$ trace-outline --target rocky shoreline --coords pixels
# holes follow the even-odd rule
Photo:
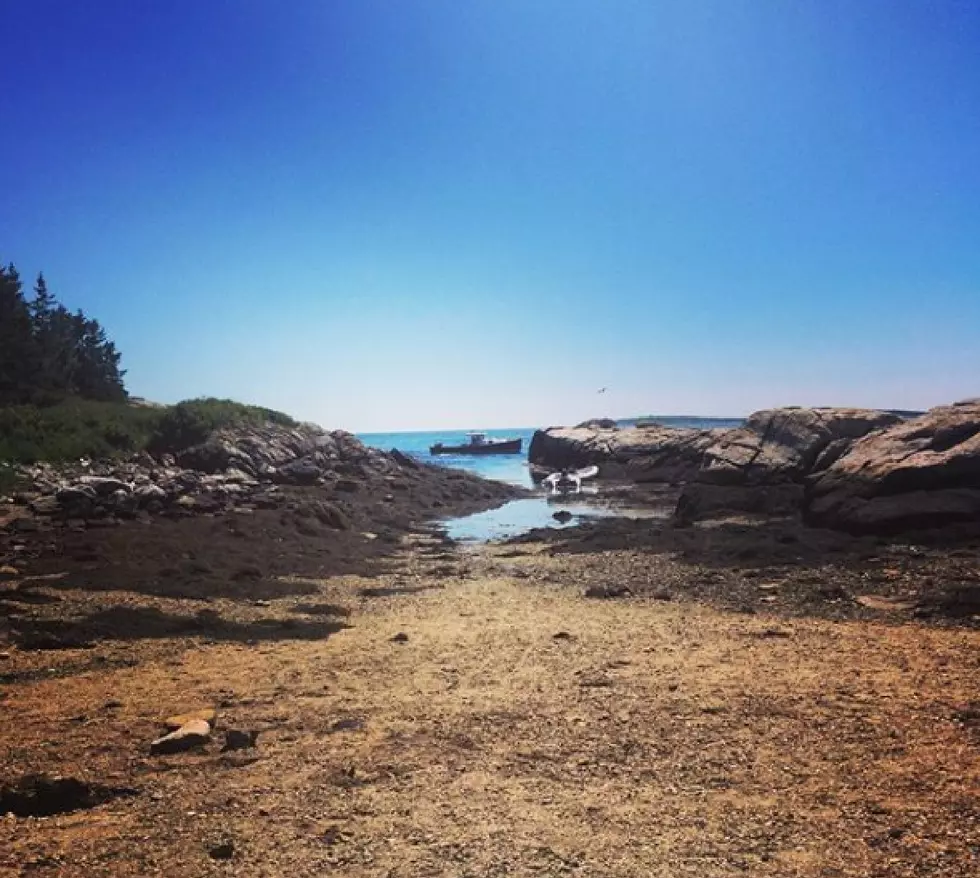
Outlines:
[[[352,434],[342,431],[327,432],[310,425],[291,427],[268,425],[221,429],[200,444],[155,455],[143,452],[127,460],[83,461],[68,465],[42,464],[17,470],[21,486],[3,505],[8,530],[27,531],[56,524],[78,527],[90,523],[160,516],[178,518],[200,513],[245,512],[276,508],[284,503],[290,489],[311,488],[320,500],[334,504],[333,520],[337,529],[346,529],[344,507],[365,506],[365,498],[396,508],[404,507],[404,495],[424,489],[411,503],[420,512],[433,515],[469,500],[499,500],[515,494],[506,487],[462,473],[424,465],[396,450],[386,452],[366,446]]]
[[[627,458],[623,471],[676,479],[604,486],[602,495],[655,506],[646,519],[606,519],[464,550],[441,534],[435,519],[485,509],[522,494],[518,489],[365,447],[351,435],[304,428],[250,428],[216,434],[200,446],[119,462],[28,468],[0,523],[0,771],[0,872],[77,875],[268,874],[441,874],[465,861],[473,874],[567,874],[569,862],[597,875],[628,852],[628,874],[654,874],[664,856],[632,845],[669,827],[686,863],[714,863],[704,874],[797,874],[800,853],[846,874],[885,874],[896,857],[937,866],[914,874],[972,875],[978,719],[974,680],[980,619],[978,542],[943,543],[952,525],[917,536],[858,535],[806,524],[801,516],[726,511],[685,522],[674,510],[689,489],[801,493],[830,444],[801,437],[797,414],[728,434],[712,433],[673,451],[661,430],[657,454]],[[849,443],[833,466],[909,422],[879,425]],[[711,451],[713,482],[692,480],[689,463]],[[889,806],[896,784],[907,784],[914,813]],[[624,444],[606,424],[588,428],[612,449]],[[826,807],[828,790],[847,806]],[[873,416],[848,421],[858,433]],[[732,800],[748,803],[732,818]]]
[[[680,525],[737,514],[800,516],[808,524],[856,533],[889,534],[932,528],[980,525],[980,401],[973,400],[935,408],[914,418],[887,411],[838,408],[784,408],[752,413],[743,426],[728,430],[698,430],[663,427],[619,428],[607,422],[591,422],[572,428],[552,428],[535,433],[528,456],[536,472],[568,466],[599,464],[601,477],[674,485],[681,489],[674,517]]]

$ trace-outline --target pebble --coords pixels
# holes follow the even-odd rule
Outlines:
[[[213,859],[224,860],[231,859],[234,855],[234,845],[232,841],[228,840],[214,846],[209,849],[209,854]]]

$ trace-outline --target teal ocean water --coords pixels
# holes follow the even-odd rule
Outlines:
[[[445,455],[431,456],[428,449],[439,441],[447,445],[460,444],[467,441],[467,431],[452,431],[369,433],[358,434],[360,439],[367,445],[385,450],[397,449],[426,462],[465,469],[487,478],[527,487],[532,486],[527,464],[527,452],[535,428],[483,429],[490,438],[510,438],[519,437],[523,439],[522,453],[517,455],[465,456]],[[741,425],[742,419],[704,418],[677,416],[665,416],[652,419],[667,426],[704,428],[731,427]],[[620,426],[632,426],[635,420],[620,420]]]

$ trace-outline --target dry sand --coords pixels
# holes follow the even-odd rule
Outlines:
[[[835,620],[772,612],[740,613],[694,600],[588,599],[581,592],[601,571],[638,571],[652,561],[627,550],[557,554],[541,543],[452,553],[428,537],[415,536],[378,573],[286,582],[279,597],[265,588],[261,604],[217,596],[207,603],[199,634],[180,627],[98,640],[92,648],[6,652],[0,730],[0,778],[10,781],[30,772],[67,775],[135,792],[87,809],[46,817],[0,817],[0,875],[497,876],[974,876],[980,873],[980,631],[893,618]],[[206,707],[218,710],[216,739],[204,752],[150,757],[148,746],[166,715]],[[186,599],[113,591],[98,600],[189,616]],[[220,753],[225,728],[260,730],[256,748]],[[30,583],[31,593],[90,602],[91,592],[56,590],[42,580]],[[687,562],[666,554],[657,558],[664,577]]]

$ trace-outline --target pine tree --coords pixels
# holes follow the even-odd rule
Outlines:
[[[69,395],[103,401],[124,401],[127,397],[123,382],[124,371],[119,368],[120,355],[100,324],[80,311],[73,314],[57,301],[48,289],[43,273],[38,275],[32,301],[25,300],[19,275],[13,265],[0,266],[0,406],[30,402],[42,405],[51,404]]]
[[[58,365],[60,340],[53,330],[53,318],[58,306],[54,297],[48,289],[43,273],[39,273],[34,288],[34,298],[29,307],[31,315],[38,359],[37,392],[37,402],[55,401],[62,393],[65,382]]]
[[[11,264],[6,267],[0,266],[0,404],[14,404],[27,401],[31,398],[36,380],[38,363],[36,343],[33,332],[30,310],[23,296],[22,285],[16,268]]]
[[[35,297],[30,306],[30,312],[36,330],[44,325],[57,304],[55,299],[48,289],[43,272],[38,274],[34,289]]]

